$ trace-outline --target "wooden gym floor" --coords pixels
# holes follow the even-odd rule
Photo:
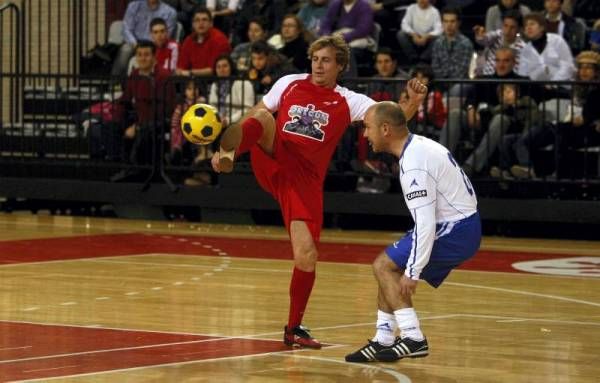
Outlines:
[[[285,232],[278,228],[41,216],[14,214],[0,216],[0,381],[105,382],[466,382],[598,382],[600,378],[600,242],[486,238],[478,255],[454,273],[438,291],[420,282],[414,302],[431,349],[429,357],[390,364],[345,364],[343,356],[363,345],[374,332],[376,288],[369,265],[372,259],[402,233],[324,231],[317,280],[304,321],[327,347],[321,350],[290,350],[281,343],[282,328],[287,318],[291,250]]]

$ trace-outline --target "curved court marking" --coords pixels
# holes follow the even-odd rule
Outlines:
[[[392,376],[397,379],[395,380],[400,383],[413,383],[407,376],[389,368],[380,367],[380,366],[362,364],[358,363],[350,363],[340,360],[327,358],[323,357],[313,356],[305,356],[293,354],[275,354],[274,356],[284,357],[288,358],[288,357],[300,359],[305,359],[321,361],[331,363],[342,364],[342,365],[355,367],[363,369],[370,369],[379,371]]]
[[[557,300],[564,301],[571,303],[577,303],[596,307],[600,307],[600,303],[577,299],[570,298],[554,295],[537,293],[520,290],[515,290],[503,288],[494,287],[479,285],[462,283],[454,282],[446,282],[443,284],[463,287],[474,288],[488,290],[497,291],[521,295],[533,296],[538,297]]]

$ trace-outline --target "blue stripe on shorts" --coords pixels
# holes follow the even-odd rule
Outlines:
[[[479,213],[476,213],[456,223],[450,232],[436,239],[433,246],[429,262],[425,267],[420,275],[420,279],[427,281],[432,286],[437,288],[441,284],[451,271],[465,261],[474,256],[479,248],[481,239],[481,225]],[[394,262],[400,269],[405,269],[412,249],[412,229],[403,238],[386,248],[385,252]],[[436,227],[436,232],[442,232],[441,227],[445,224],[438,224]]]

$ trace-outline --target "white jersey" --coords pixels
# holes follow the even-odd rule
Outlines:
[[[405,275],[417,281],[421,272],[428,263],[435,239],[449,233],[456,222],[477,213],[477,199],[471,182],[449,152],[447,148],[434,141],[422,136],[410,134],[399,161],[399,179],[407,206],[415,223],[412,235],[412,249],[406,266]],[[436,226],[440,227],[436,233]]]

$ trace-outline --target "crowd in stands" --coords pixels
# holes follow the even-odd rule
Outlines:
[[[203,100],[218,107],[226,125],[234,123],[283,75],[311,71],[306,49],[310,42],[322,35],[339,34],[350,44],[352,56],[347,78],[362,77],[370,80],[362,91],[374,99],[401,101],[404,96],[402,81],[414,76],[430,86],[430,92],[412,125],[412,130],[438,140],[452,152],[461,150],[464,156],[457,155],[467,174],[486,174],[498,178],[535,177],[531,150],[554,143],[566,150],[600,144],[600,83],[600,2],[580,0],[500,0],[496,1],[452,0],[381,1],[365,0],[311,0],[297,1],[275,0],[134,0],[129,2],[123,18],[123,42],[114,61],[112,75],[128,77],[118,111],[123,114],[127,108],[135,110],[136,121],[129,121],[123,134],[132,152],[139,157],[141,152],[134,147],[143,145],[148,117],[163,114],[170,116],[170,159],[175,163],[196,164],[210,157],[210,148],[186,149],[177,127],[182,114],[189,105]],[[380,174],[385,171],[369,152],[367,143],[357,134],[354,147],[356,163],[360,169],[369,168]],[[137,84],[140,75],[153,77],[155,89],[170,75],[191,78],[182,88],[157,91]],[[383,191],[387,186],[377,187],[378,177],[360,186],[368,192]],[[185,183],[199,185],[210,182],[210,177],[196,173]],[[160,111],[148,111],[148,97],[157,97]],[[554,81],[580,81],[571,85]],[[130,161],[141,161],[130,154]],[[181,94],[179,105],[175,93]]]

